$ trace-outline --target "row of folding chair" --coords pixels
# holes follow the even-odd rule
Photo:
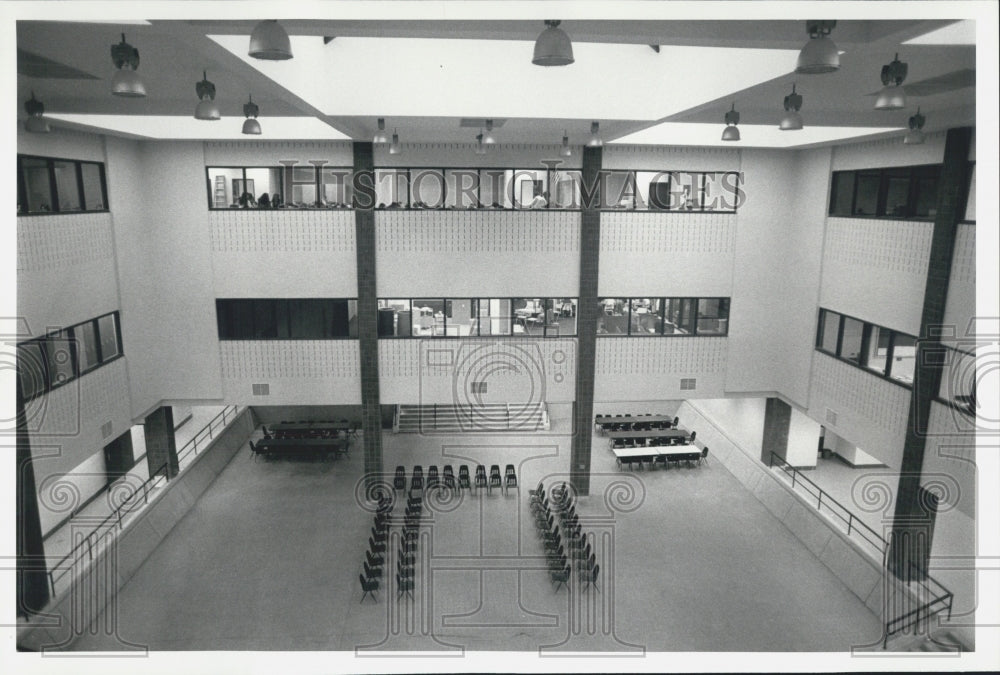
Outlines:
[[[381,496],[379,500],[369,538],[369,546],[363,562],[363,573],[359,575],[360,584],[363,591],[361,602],[369,595],[377,602],[376,593],[379,589],[385,557],[391,514],[394,504],[394,498],[390,496]]]
[[[475,481],[471,480],[468,466],[463,464],[459,468],[457,480],[451,465],[444,465],[440,475],[436,465],[429,466],[425,477],[422,465],[415,465],[410,480],[410,490],[421,490],[439,485],[453,490],[486,488],[489,493],[495,487],[508,495],[511,488],[518,488],[516,471],[513,464],[506,465],[505,472],[501,477],[499,465],[492,464],[488,478],[484,465],[476,466]],[[407,490],[407,479],[405,467],[399,464],[394,471],[393,486],[395,490]]]
[[[599,574],[599,566],[580,524],[575,509],[575,505],[570,502],[568,507],[554,512],[542,482],[535,490],[529,491],[531,508],[535,519],[536,530],[543,543],[550,577],[557,590],[568,583],[571,573],[570,557],[575,558],[580,583],[586,587],[590,585],[595,585]],[[555,489],[552,496],[559,496],[559,503],[567,504],[566,495]]]
[[[418,553],[420,521],[423,509],[422,494],[418,491],[412,489],[408,496],[399,549],[397,553],[396,579],[397,587],[397,597],[407,594],[412,600],[415,584],[415,565]]]

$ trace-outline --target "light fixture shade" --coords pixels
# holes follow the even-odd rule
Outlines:
[[[475,154],[480,155],[486,155],[487,149],[483,142],[483,134],[481,131],[476,137],[476,141]]]
[[[378,118],[377,123],[377,131],[373,137],[373,143],[380,144],[388,143],[389,141],[388,137],[385,131],[385,122],[384,118]]]
[[[115,72],[112,78],[112,94],[117,96],[129,98],[139,98],[146,97],[146,91],[143,83],[136,72],[127,65]]]
[[[33,133],[49,133],[51,129],[48,122],[44,117],[38,116],[33,116],[26,119],[25,126],[26,131]]]
[[[887,85],[879,92],[873,109],[880,110],[898,110],[906,107],[906,93],[902,86]]]
[[[803,121],[801,115],[796,111],[788,111],[781,120],[778,128],[783,131],[794,130],[799,130],[803,129]]]
[[[824,35],[819,37],[811,38],[801,50],[797,61],[796,72],[804,74],[822,74],[837,71],[840,66],[838,49],[833,41]]]
[[[603,141],[599,133],[599,122],[594,121],[591,125],[591,135],[587,143],[587,147],[603,147]]]
[[[276,20],[265,20],[258,23],[251,34],[248,53],[250,57],[266,60],[287,60],[293,57],[288,34]]]
[[[242,133],[249,135],[259,135],[262,133],[261,126],[258,120],[253,118],[247,118],[244,122],[242,128]]]
[[[205,98],[197,105],[194,117],[199,120],[212,121],[216,121],[221,119],[221,112],[218,105],[211,98]]]
[[[394,132],[392,136],[392,140],[390,145],[389,152],[391,155],[401,154],[401,146],[399,140],[398,133]]]
[[[560,155],[566,157],[572,156],[572,150],[569,144],[568,134],[564,131],[564,135],[562,138],[562,146],[560,151]]]
[[[574,63],[574,59],[571,39],[562,29],[558,28],[560,21],[546,20],[547,28],[536,38],[532,63],[541,66],[562,66]]]
[[[923,144],[925,139],[925,135],[923,131],[919,129],[911,129],[904,137],[904,144]]]
[[[488,145],[492,145],[496,144],[496,140],[492,132],[493,130],[493,120],[489,118],[486,122],[486,131],[484,135],[482,140],[483,144]]]
[[[737,126],[727,126],[724,130],[721,139],[723,141],[737,141],[741,140],[740,132]]]

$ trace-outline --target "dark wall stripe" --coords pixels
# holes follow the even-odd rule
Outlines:
[[[761,456],[761,461],[768,465],[770,458],[770,453],[774,452],[783,459],[787,457],[788,438],[790,426],[791,412],[791,406],[780,399],[771,397],[766,400]]]
[[[41,610],[49,599],[49,589],[38,503],[29,436],[26,429],[26,421],[20,383],[16,387],[16,477],[17,521],[16,525],[17,615],[26,617]]]
[[[161,474],[172,480],[179,472],[179,466],[173,420],[172,408],[168,406],[162,406],[145,418],[143,427],[146,446],[146,454],[149,475]]]

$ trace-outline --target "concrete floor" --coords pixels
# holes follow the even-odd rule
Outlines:
[[[583,529],[594,534],[601,571],[597,590],[580,591],[575,575],[569,589],[555,590],[548,579],[528,505],[528,487],[565,478],[571,438],[558,422],[548,434],[489,436],[477,434],[431,437],[384,433],[384,465],[390,474],[396,465],[453,464],[516,464],[521,491],[447,499],[427,498],[414,598],[397,598],[395,581],[383,585],[376,602],[363,601],[358,581],[373,515],[364,508],[361,449],[333,462],[252,460],[248,449],[237,456],[121,592],[101,625],[116,627],[80,637],[72,649],[88,651],[121,650],[121,640],[160,650],[331,650],[355,652],[492,650],[641,653],[648,651],[842,651],[880,639],[880,621],[716,461],[697,467],[629,473],[618,472],[604,438],[594,437],[592,494],[577,501]],[[391,555],[385,573],[395,574]]]

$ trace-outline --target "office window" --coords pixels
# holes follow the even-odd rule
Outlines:
[[[350,168],[336,167],[324,167],[321,171],[321,177],[322,199],[327,205],[341,207],[350,207],[353,203],[353,190],[352,179],[353,173]]]
[[[316,166],[291,166],[290,198],[288,205],[299,207],[307,207],[316,205],[317,201],[316,174]],[[250,183],[251,188],[256,187]],[[250,177],[248,171],[248,182]]]
[[[471,298],[451,298],[445,300],[446,335],[450,337],[466,337],[478,335],[478,320],[476,308],[476,300]]]
[[[83,373],[100,364],[98,340],[94,322],[86,322],[73,327],[73,337],[77,344],[78,367],[79,372]]]
[[[434,209],[441,208],[445,205],[445,180],[444,171],[439,169],[415,168],[410,170],[410,186],[409,205],[414,208],[430,208]]]
[[[458,208],[477,208],[481,206],[479,193],[480,175],[477,169],[448,169],[444,171],[445,193],[445,207]]]
[[[74,162],[55,160],[52,165],[56,182],[56,190],[58,198],[59,211],[64,212],[81,210],[81,203],[79,185],[77,179],[77,164]]]
[[[738,198],[737,189],[739,185],[739,174],[735,172],[714,172],[703,174],[704,196],[704,210],[719,212],[735,212]]]
[[[555,208],[574,209],[581,208],[581,195],[580,182],[582,178],[579,170],[557,170],[552,172],[552,186],[550,192],[550,207]]]
[[[445,336],[445,301],[441,298],[413,299],[413,310],[414,318],[413,332],[414,336],[431,337]]]
[[[409,172],[405,169],[375,169],[374,175],[375,201],[377,208],[405,208],[409,206]]]
[[[514,334],[525,334],[531,336],[543,336],[545,332],[546,319],[544,298],[514,298],[512,301]]]
[[[877,172],[872,173],[864,172],[858,172],[856,180],[857,182],[854,209],[854,215],[876,215],[878,211],[878,199],[881,181],[881,175]]]
[[[888,217],[905,218],[908,214],[908,204],[910,189],[910,171],[906,169],[897,169],[884,172],[885,184],[885,206],[879,213],[883,213]]]
[[[912,384],[915,366],[916,350],[916,339],[911,336],[894,332],[892,340],[892,360],[889,374],[892,379],[903,383]]]
[[[547,335],[553,335],[553,328],[557,329],[555,335],[562,337],[577,335],[576,323],[577,319],[577,298],[552,298],[547,300],[546,309],[546,315]]]
[[[479,180],[480,200],[485,208],[511,208],[510,193],[507,188],[506,170],[500,169],[480,169],[479,174]]]
[[[841,315],[827,310],[820,310],[820,316],[817,343],[818,348],[831,354],[836,356]]]
[[[630,321],[629,334],[635,336],[652,336],[663,335],[663,298],[630,298]]]
[[[601,208],[618,209],[635,209],[635,173],[630,171],[607,171],[604,176],[603,189],[601,196]]]
[[[664,333],[682,335],[695,333],[695,299],[689,298],[670,298],[666,299]]]
[[[379,299],[378,304],[378,321],[377,325],[379,337],[409,337],[412,333],[412,317],[410,299]]]
[[[97,321],[99,338],[101,347],[101,358],[102,362],[106,362],[112,358],[118,356],[121,352],[120,344],[118,336],[117,315],[113,313],[98,318]]]
[[[104,187],[103,170],[103,165],[89,162],[82,162],[80,165],[85,200],[84,207],[87,210],[104,210],[106,207],[106,200]]]
[[[27,206],[27,212],[36,213],[50,212],[54,210],[52,200],[52,185],[50,179],[48,160],[39,158],[24,158],[21,162],[21,171]]]
[[[599,298],[600,308],[597,323],[597,335],[628,335],[629,307],[628,298]]]
[[[44,342],[44,347],[46,354],[46,362],[50,387],[58,386],[74,378],[76,374],[74,367],[73,342],[69,330],[62,330],[47,337]]]
[[[672,172],[671,177],[672,191],[672,208],[683,210],[701,210],[704,196],[703,177],[702,173],[686,172]]]
[[[729,298],[703,298],[698,300],[698,311],[697,334],[702,335],[726,335],[728,330]]]
[[[47,390],[48,377],[45,366],[45,357],[42,350],[41,342],[37,340],[21,343],[17,348],[17,378],[23,398],[26,401]]]
[[[216,305],[219,335],[220,340],[299,339],[311,340],[353,338],[357,336],[357,301],[352,299],[216,299]]]
[[[924,167],[914,170],[913,185],[913,201],[912,216],[919,218],[935,218],[937,211],[937,191],[940,168],[936,167]]]
[[[548,172],[544,169],[516,169],[506,171],[505,175],[507,195],[507,202],[513,200],[513,204],[518,208],[539,208],[531,206],[536,196],[543,196],[548,190]],[[543,208],[547,208],[548,198],[546,204]]]
[[[245,168],[246,191],[251,194],[259,207],[267,207],[275,195],[282,196],[282,172],[280,168],[249,168]],[[315,188],[313,188],[313,195],[315,195]],[[266,194],[267,200],[263,199]]]
[[[839,355],[842,358],[860,364],[861,362],[861,350],[864,324],[859,320],[844,316],[841,345]]]
[[[512,335],[512,315],[511,300],[506,298],[480,298],[478,302],[479,334],[484,336]]]
[[[209,167],[207,171],[209,186],[209,196],[211,208],[235,208],[240,206],[239,201],[240,193],[235,192],[243,178],[243,170],[239,168]]]
[[[967,352],[959,349],[947,348],[943,359],[945,363],[939,391],[939,398],[948,403],[956,405],[974,415],[976,414],[977,377],[976,356],[975,352]]]
[[[840,171],[833,174],[831,189],[831,200],[829,214],[836,216],[851,216],[854,195],[855,179],[855,172],[851,171]]]
[[[884,376],[886,369],[892,331],[878,326],[868,325],[869,331],[867,348],[864,361],[865,367]]]

